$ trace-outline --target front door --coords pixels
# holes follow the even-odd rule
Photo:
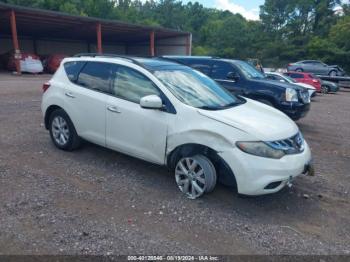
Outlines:
[[[148,95],[160,95],[160,91],[151,80],[139,72],[131,68],[123,66],[115,66],[114,79],[112,86],[112,94],[114,95],[109,97],[107,102],[106,119],[106,142],[108,147],[145,160],[160,164],[165,164],[165,155],[167,134],[168,120],[169,114],[165,111],[141,108],[139,103],[141,98]]]
[[[239,81],[234,80],[230,79],[227,77],[229,73],[238,71],[229,63],[224,61],[216,61],[213,65],[210,77],[220,84],[223,87],[229,91],[235,94],[239,95],[243,95],[244,93],[244,88],[238,83]]]

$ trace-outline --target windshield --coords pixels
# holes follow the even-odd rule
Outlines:
[[[180,101],[190,106],[197,108],[209,110],[218,110],[232,107],[243,102],[241,99],[231,94],[205,75],[197,71],[185,67],[181,68],[155,71],[154,74]]]
[[[255,68],[246,62],[242,61],[235,61],[234,64],[239,68],[246,78],[251,79],[263,79],[265,78],[264,74],[263,74]]]

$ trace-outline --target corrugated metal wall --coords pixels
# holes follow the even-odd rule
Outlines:
[[[96,44],[87,44],[89,42],[60,40],[34,40],[20,37],[19,42],[20,48],[22,52],[26,52],[35,53],[35,48],[38,55],[45,55],[54,53],[58,53],[71,55],[84,52],[96,52]],[[159,40],[155,40],[155,51],[156,55],[186,55],[186,37],[175,37]],[[111,44],[102,42],[102,44],[104,53],[110,53],[134,55],[148,56],[150,51],[149,42],[130,44],[125,44],[121,43]],[[9,37],[0,37],[0,55],[13,49],[12,39]]]

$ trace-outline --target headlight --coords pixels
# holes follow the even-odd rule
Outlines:
[[[284,151],[276,149],[273,148],[263,142],[237,142],[236,144],[239,149],[246,153],[262,157],[277,159],[281,158],[285,155]]]
[[[287,88],[285,94],[286,101],[291,102],[298,102],[298,97],[297,92],[296,90],[291,88]]]

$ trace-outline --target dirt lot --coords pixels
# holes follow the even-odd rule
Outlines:
[[[176,187],[173,175],[163,168],[90,144],[85,144],[80,150],[70,153],[57,150],[50,141],[49,135],[43,126],[40,109],[41,87],[47,76],[27,76],[17,77],[0,73],[0,254],[221,254],[350,254],[350,90],[315,98],[309,115],[298,123],[312,149],[316,170],[316,177],[300,177],[292,188],[273,195],[244,199],[224,186],[218,186],[214,192],[196,201],[189,200],[182,196]]]

